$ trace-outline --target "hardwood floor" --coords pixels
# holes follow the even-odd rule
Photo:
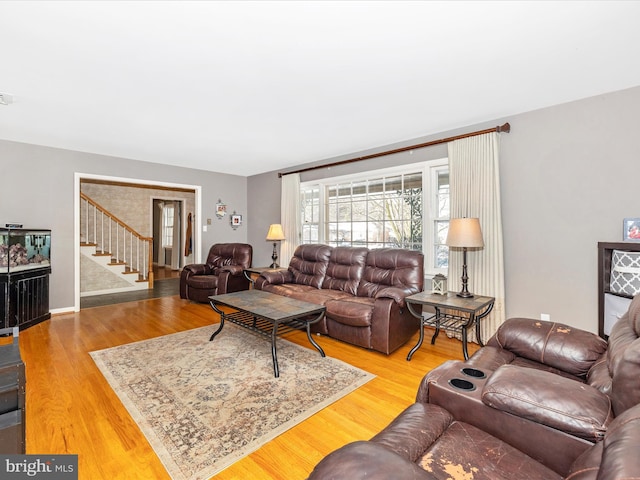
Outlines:
[[[79,480],[143,479],[169,479],[168,475],[143,435],[91,359],[88,352],[217,323],[218,317],[207,304],[197,304],[172,296],[82,310],[78,313],[57,315],[20,333],[20,346],[27,373],[26,441],[28,454],[79,454]],[[324,456],[348,442],[372,437],[414,400],[418,384],[426,372],[448,359],[462,359],[461,343],[441,334],[434,346],[427,341],[408,363],[405,356],[417,340],[417,333],[410,341],[390,356],[368,351],[325,337],[317,338],[327,354],[377,375],[375,379],[298,425],[217,475],[215,479],[303,479]],[[305,333],[295,332],[285,336],[289,340],[310,348]],[[477,349],[477,345],[470,344],[470,354]]]

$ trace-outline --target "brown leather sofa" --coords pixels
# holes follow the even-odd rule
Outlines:
[[[414,464],[405,476],[394,473],[390,478],[458,478],[450,472],[457,472],[461,478],[519,478],[624,479],[640,478],[640,295],[632,300],[628,312],[613,326],[608,342],[593,334],[566,325],[529,319],[510,319],[501,326],[493,337],[466,362],[448,361],[428,373],[420,384],[416,398],[417,406],[411,407],[370,443],[383,443]],[[345,472],[345,477],[316,475],[310,478],[364,478],[352,475],[356,463],[368,470],[370,465],[376,465],[388,472],[401,472],[403,462],[368,444],[343,450],[338,456],[342,460],[323,465],[320,471],[328,474],[331,470]],[[376,456],[389,459],[386,468],[372,459]],[[422,469],[428,470],[433,476],[423,476]],[[351,470],[341,470],[343,463]],[[444,415],[448,420],[437,420]]]
[[[406,297],[422,290],[424,281],[423,266],[424,258],[421,252],[402,249],[372,249],[353,247],[334,247],[318,244],[304,244],[296,249],[287,270],[263,272],[256,281],[254,288],[326,306],[325,317],[311,328],[313,332],[323,334],[358,346],[388,354],[407,342],[418,329],[418,322],[407,309],[404,301]]]
[[[211,246],[205,264],[190,264],[185,266],[181,272],[180,285],[180,297],[202,303],[208,303],[209,296],[249,289],[249,281],[244,274],[244,269],[250,268],[252,260],[252,246],[244,243],[222,243]]]
[[[640,406],[631,407],[614,420],[602,439],[569,459],[570,466],[565,473],[559,473],[500,439],[470,424],[458,420],[444,408],[433,404],[415,403],[402,412],[392,423],[369,441],[360,441],[348,444],[325,457],[310,474],[308,480],[390,480],[418,480],[450,480],[454,479],[473,480],[628,480],[640,478]]]

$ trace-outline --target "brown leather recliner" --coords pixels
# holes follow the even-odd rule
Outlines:
[[[503,441],[474,426],[457,420],[444,408],[431,404],[415,403],[402,412],[392,423],[369,441],[360,441],[348,444],[325,457],[312,471],[309,480],[355,480],[359,479],[376,480],[403,480],[407,479],[444,480],[458,479],[473,480],[624,480],[637,479],[640,471],[640,405],[627,410],[612,422],[603,439],[587,448],[579,455],[571,459],[567,474],[560,474]]]
[[[447,362],[428,373],[422,381],[417,396],[417,402],[433,403],[447,408],[456,419],[470,423],[542,461],[559,473],[566,473],[572,451],[574,455],[604,438],[616,419],[640,403],[640,296],[636,296],[625,314],[612,328],[608,343],[596,335],[566,325],[530,319],[510,319],[500,327],[494,337],[466,362]],[[473,379],[463,374],[469,367],[484,374]],[[463,382],[471,384],[465,392]]]
[[[207,257],[206,263],[186,265],[181,272],[180,285],[180,297],[202,303],[208,303],[208,296],[223,294],[249,289],[249,281],[244,274],[244,269],[250,268],[252,260],[252,246],[244,243],[220,243],[212,246]]]

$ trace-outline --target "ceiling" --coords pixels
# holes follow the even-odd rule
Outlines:
[[[3,1],[0,7],[0,93],[13,94],[13,104],[0,107],[0,138],[139,160],[248,176],[395,143],[594,95],[640,85],[640,1],[497,2],[477,1],[361,1],[233,1],[84,1]]]

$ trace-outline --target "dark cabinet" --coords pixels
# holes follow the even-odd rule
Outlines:
[[[599,335],[604,338],[608,337],[611,327],[620,316],[625,313],[633,295],[617,292],[611,290],[611,276],[613,252],[616,250],[624,252],[640,252],[640,243],[628,242],[598,242],[598,327]]]
[[[25,403],[26,387],[25,368],[21,358],[18,341],[19,329],[16,327],[12,329],[0,329],[0,335],[13,335],[12,343],[0,345],[0,454],[26,454],[25,437]]]

